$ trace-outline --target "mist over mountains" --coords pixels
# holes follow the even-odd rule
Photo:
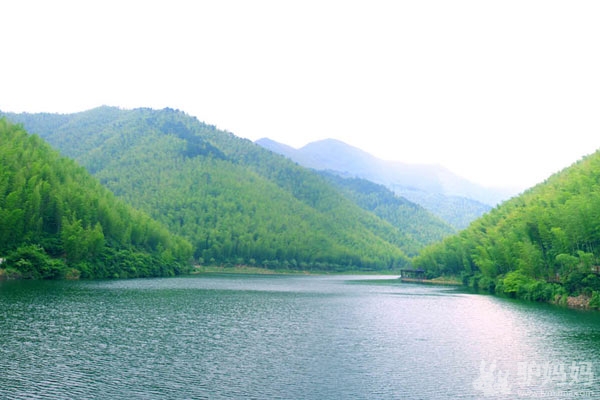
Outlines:
[[[412,266],[424,269],[429,277],[459,275],[465,284],[525,299],[566,303],[569,296],[585,296],[590,308],[600,308],[600,278],[599,265],[600,155],[596,152],[487,212],[504,194],[470,183],[440,166],[414,165],[380,160],[364,151],[335,140],[316,141],[298,150],[265,138],[255,143],[203,123],[179,110],[99,108],[75,114],[3,114],[9,121],[0,119],[0,253],[5,259],[5,274],[44,279],[67,277],[131,277],[170,275],[188,271],[190,262],[211,265],[249,265],[269,268],[329,271],[392,271]],[[457,228],[468,224],[468,228],[456,234]]]
[[[318,170],[329,171],[344,177],[357,177],[381,184],[403,197],[420,205],[458,229],[466,227],[469,223],[489,210],[494,206],[516,194],[509,189],[497,189],[484,187],[469,181],[453,173],[440,165],[412,164],[395,161],[382,160],[362,150],[335,139],[326,139],[310,143],[299,149],[266,138],[256,140],[256,143],[274,152],[285,156],[303,166]]]

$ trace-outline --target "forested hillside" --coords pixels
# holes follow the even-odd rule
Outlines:
[[[409,261],[403,249],[414,251],[414,239],[400,227],[395,226],[362,209],[346,198],[323,178],[248,141],[200,122],[182,112],[168,109],[158,111],[149,109],[122,110],[106,106],[86,112],[68,115],[40,114],[8,114],[9,118],[23,123],[25,127],[41,136],[67,156],[75,158],[118,196],[134,206],[143,210],[192,242],[196,259],[201,263],[246,264],[280,268],[355,269],[386,269],[405,265]]]
[[[555,175],[516,198],[511,199],[476,221],[466,230],[424,250],[415,261],[416,266],[426,269],[431,276],[444,275],[461,275],[472,285],[517,297],[547,301],[564,300],[566,295],[584,295],[592,299],[592,306],[600,307],[600,279],[599,275],[600,253],[600,152],[596,152]]]
[[[402,226],[414,241],[408,255],[416,255],[423,246],[438,242],[455,232],[452,227],[420,206],[401,197],[396,195],[384,186],[359,178],[344,178],[329,172],[320,172],[327,180],[337,187],[344,194],[362,208],[371,212],[388,222],[394,226]]]
[[[9,123],[4,119],[0,119],[0,253],[2,273],[10,276],[26,278],[93,278],[159,276],[176,274],[189,270],[192,253],[191,244],[182,238],[173,235],[164,227],[145,214],[137,211],[116,198],[82,167],[71,160],[61,156],[39,137],[27,133],[20,127]]]
[[[418,204],[457,229],[465,228],[474,220],[489,210],[500,201],[509,198],[513,192],[509,191],[482,187],[466,180],[438,165],[423,165],[381,160],[364,151],[337,140],[327,139],[310,143],[298,149],[264,138],[255,142],[276,153],[281,154],[306,167],[321,171],[333,172],[343,177],[362,178],[383,185],[398,195]]]

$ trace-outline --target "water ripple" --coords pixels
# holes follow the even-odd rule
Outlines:
[[[483,396],[472,385],[479,375],[480,363],[496,361],[499,367],[516,377],[518,362],[545,361],[581,361],[599,359],[600,321],[597,314],[575,314],[567,310],[500,300],[492,297],[462,294],[446,289],[379,281],[371,285],[363,278],[341,277],[214,277],[92,282],[42,282],[0,283],[0,399],[96,399],[119,398],[142,399],[236,399],[240,398],[301,399],[430,399],[477,399]],[[514,389],[536,389],[513,382]]]

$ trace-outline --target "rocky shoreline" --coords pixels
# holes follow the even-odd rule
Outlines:
[[[567,306],[571,308],[584,309],[589,309],[589,305],[591,298],[582,294],[583,295],[575,296],[577,297],[569,296],[567,299]]]

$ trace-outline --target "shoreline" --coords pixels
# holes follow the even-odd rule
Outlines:
[[[398,271],[353,271],[337,272],[282,269],[271,269],[241,265],[231,267],[217,266],[204,266],[195,265],[191,271],[183,275],[220,274],[265,275],[291,275],[295,276],[324,275],[379,275],[398,276]],[[568,309],[590,311],[600,311],[596,308],[590,307],[591,297],[582,294],[578,296],[571,296],[556,298],[552,301],[542,302],[544,303]],[[467,289],[473,289],[453,277],[449,277],[429,279],[406,278],[398,277],[397,280],[402,283],[429,285],[450,286],[463,287]],[[22,280],[20,276],[15,276],[5,269],[0,268],[0,282],[7,281]],[[510,298],[509,297],[483,291],[486,293],[501,298]],[[518,298],[516,300],[531,302],[532,301]],[[74,278],[65,278],[65,280],[71,280]]]
[[[338,272],[334,271],[304,270],[282,269],[272,269],[242,265],[238,265],[230,267],[218,266],[205,266],[195,265],[190,273],[192,275],[218,273],[223,274],[250,274],[279,275],[355,275],[374,275],[399,276],[399,271],[361,271],[357,270],[351,271],[342,271]]]
[[[590,307],[591,297],[586,296],[582,294],[578,296],[568,296],[566,302],[566,306],[571,309],[588,310],[596,310]]]
[[[552,301],[540,302],[543,303],[574,310],[595,311],[599,311],[598,309],[590,307],[591,297],[582,294],[577,296],[568,296],[563,301],[560,297]],[[471,287],[451,278],[441,279],[437,278],[431,279],[399,278],[400,282],[413,284],[436,285],[459,286],[469,289],[473,289]],[[483,292],[499,298],[511,298],[509,297],[485,291]],[[515,300],[530,302],[536,302],[534,301],[517,298]],[[481,294],[478,291],[474,293]]]
[[[221,274],[264,275],[293,275],[297,276],[316,275],[374,275],[395,276],[399,276],[399,271],[362,271],[358,270],[346,271],[331,271],[309,270],[279,269],[270,269],[262,267],[256,267],[243,265],[229,266],[206,266],[194,265],[189,272],[186,272],[180,275]],[[8,271],[4,268],[0,268],[0,281],[27,280],[22,278],[21,274],[15,274],[13,270]],[[57,280],[68,280],[79,279],[79,277],[70,277],[66,276]],[[127,278],[115,278],[118,279],[129,279]]]
[[[457,280],[449,279],[436,279],[438,278],[430,279],[403,278],[400,276],[399,280],[404,283],[410,283],[430,285],[434,285],[457,286],[464,286],[463,283]]]
[[[301,270],[273,270],[259,267],[243,266],[226,267],[220,266],[202,266],[196,265],[190,273],[190,275],[209,274],[215,273],[230,274],[244,274],[275,275],[279,274],[284,275],[308,275],[312,272]]]

